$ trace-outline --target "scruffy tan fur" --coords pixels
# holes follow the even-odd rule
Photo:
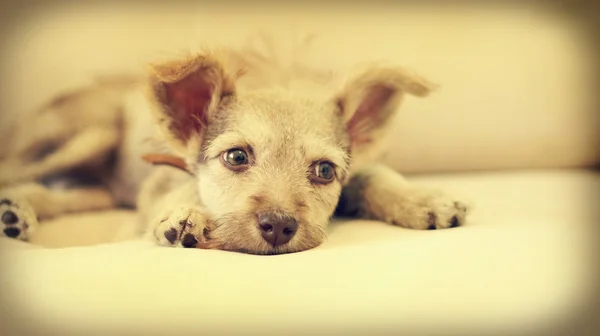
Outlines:
[[[34,213],[45,219],[65,213],[108,208],[118,205],[137,206],[143,235],[161,245],[220,249],[260,254],[273,254],[300,251],[318,246],[326,237],[327,225],[333,214],[382,220],[400,226],[418,229],[439,229],[463,225],[467,210],[462,203],[440,193],[413,187],[394,171],[376,163],[389,125],[406,95],[426,97],[434,87],[428,81],[402,68],[372,65],[339,83],[333,74],[296,63],[284,69],[258,48],[224,49],[205,50],[188,56],[151,65],[145,79],[103,82],[90,89],[57,99],[18,127],[14,143],[5,151],[0,168],[0,185],[4,186],[0,215],[11,211],[15,216],[2,218],[2,226],[16,238],[27,240],[37,222]],[[281,244],[268,241],[259,227],[264,214],[296,225],[289,241]],[[139,158],[149,152],[161,152],[176,155],[184,159],[192,175],[169,167],[151,167]],[[54,175],[95,177],[101,184],[54,190],[38,182]],[[224,159],[232,148],[246,152],[247,162],[240,168],[232,167]],[[334,176],[325,183],[316,176],[315,169],[323,162],[333,164]]]

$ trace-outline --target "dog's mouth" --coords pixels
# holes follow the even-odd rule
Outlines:
[[[199,243],[196,247],[202,249],[208,249],[255,255],[262,255],[266,256],[297,253],[312,249],[320,245],[322,241],[316,241],[312,244],[308,244],[303,246],[292,241],[292,242],[282,245],[273,247],[262,242],[250,241],[242,243],[234,242],[224,242],[218,239],[210,237],[207,241]]]
[[[296,253],[312,249],[320,245],[324,240],[326,236],[326,230],[319,228],[309,230],[300,223],[297,231],[291,239],[283,244],[275,245],[261,234],[260,224],[253,220],[243,221],[237,220],[233,220],[231,216],[227,216],[215,222],[213,229],[206,236],[206,240],[198,244],[196,248],[218,250],[248,254],[257,255],[275,255]]]
[[[220,248],[220,250],[231,252],[247,254],[255,255],[268,256],[287,254],[289,254],[301,252],[308,250],[309,249],[301,250],[291,250],[281,249],[264,250],[260,251],[252,250],[245,248],[237,248],[233,247],[229,248],[226,245],[224,248]]]

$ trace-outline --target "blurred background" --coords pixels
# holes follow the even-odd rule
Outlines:
[[[382,3],[375,2],[327,3],[308,2],[291,5],[275,3],[226,2],[219,5],[197,2],[65,2],[58,1],[51,4],[28,2],[8,6],[4,12],[0,58],[0,109],[3,129],[8,129],[17,115],[32,110],[57,93],[88,83],[95,75],[140,72],[148,61],[216,43],[238,46],[261,29],[277,36],[282,43],[280,51],[286,54],[285,44],[309,32],[318,36],[304,56],[315,64],[342,72],[355,64],[367,61],[386,61],[407,67],[440,85],[440,90],[425,100],[407,99],[394,130],[396,141],[390,146],[386,161],[402,171],[411,173],[513,168],[584,167],[600,163],[600,139],[597,135],[598,113],[596,109],[596,66],[594,38],[586,24],[574,11],[586,12],[585,8],[560,6],[554,2],[537,3],[445,2],[422,4],[416,2]]]
[[[385,61],[409,68],[441,86],[435,94],[425,99],[407,98],[395,123],[385,161],[402,172],[416,174],[539,169],[527,174],[464,174],[462,178],[432,179],[429,186],[455,187],[477,196],[478,211],[471,227],[453,234],[465,259],[454,259],[456,264],[444,262],[452,255],[444,251],[419,266],[431,267],[432,260],[449,269],[461,264],[465,271],[493,276],[499,288],[487,289],[487,283],[470,279],[472,287],[467,287],[461,273],[442,280],[457,287],[450,287],[447,308],[458,302],[478,302],[461,312],[445,310],[443,317],[454,322],[463,312],[481,313],[494,322],[492,317],[509,316],[515,324],[528,320],[517,308],[530,312],[541,310],[524,292],[541,301],[565,297],[569,304],[589,296],[588,284],[596,284],[596,255],[588,252],[588,243],[597,238],[598,200],[598,176],[587,171],[600,163],[600,114],[598,102],[599,66],[597,5],[592,2],[483,2],[468,1],[424,2],[308,2],[286,5],[274,2],[158,2],[22,1],[2,5],[0,24],[0,142],[10,145],[10,130],[15,120],[65,90],[75,89],[102,74],[142,73],[147,62],[217,43],[239,47],[261,29],[277,36],[283,59],[306,58],[306,62],[342,73],[363,62]],[[70,235],[91,246],[99,241],[110,241],[123,221],[121,212],[96,219],[98,230],[91,230],[94,215],[72,217],[38,240],[60,237],[68,241],[63,227],[69,227]],[[505,315],[481,306],[477,294],[467,301],[462,293],[484,293],[505,304]],[[333,246],[351,235],[361,244],[370,227],[348,226],[348,231],[332,235]],[[315,33],[312,47],[300,56],[287,47],[306,34]],[[429,312],[418,316],[431,325],[429,300],[414,300]],[[59,277],[52,264],[44,275],[57,275],[54,286],[73,286]],[[30,287],[41,291],[37,278],[31,277]],[[598,318],[586,306],[582,315]],[[448,248],[449,236],[445,236],[440,248]],[[74,269],[69,258],[62,271]],[[469,327],[477,322],[462,315]],[[82,307],[71,301],[74,313]],[[576,168],[561,175],[561,168]],[[489,261],[504,262],[504,269]],[[14,281],[26,283],[21,276]],[[39,265],[47,265],[40,256]]]

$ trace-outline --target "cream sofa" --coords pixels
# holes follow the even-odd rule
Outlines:
[[[475,205],[467,226],[445,231],[414,231],[368,221],[333,222],[327,242],[315,249],[295,254],[265,257],[214,251],[160,248],[131,236],[134,213],[124,210],[71,216],[43,224],[30,245],[2,238],[1,334],[132,334],[159,335],[181,333],[213,335],[400,334],[502,334],[538,332],[568,323],[583,309],[594,286],[590,237],[600,218],[594,209],[599,198],[600,174],[590,168],[600,162],[592,86],[592,46],[574,22],[538,7],[408,6],[351,8],[292,6],[233,8],[167,5],[139,8],[133,5],[72,5],[33,10],[12,28],[2,62],[2,110],[3,126],[10,127],[18,111],[28,111],[59,91],[85,83],[93,74],[134,69],[153,57],[196,47],[199,42],[241,43],[252,28],[268,28],[289,37],[301,30],[319,33],[313,57],[322,65],[343,68],[357,62],[383,59],[407,66],[442,86],[430,99],[408,99],[396,124],[385,161],[424,186],[437,187],[462,196]]]

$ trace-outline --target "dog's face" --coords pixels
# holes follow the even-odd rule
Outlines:
[[[156,66],[151,81],[151,96],[158,103],[155,111],[159,122],[174,150],[184,157],[198,179],[200,199],[213,224],[209,237],[213,245],[220,249],[260,254],[273,254],[300,251],[315,247],[325,239],[327,225],[336,207],[342,188],[350,173],[351,153],[355,160],[367,152],[396,110],[402,93],[425,94],[429,91],[425,82],[398,71],[375,69],[358,77],[339,93],[324,99],[316,97],[304,97],[281,90],[236,92],[235,78],[227,74],[225,68],[218,57],[205,54],[189,59]]]
[[[349,167],[349,141],[336,107],[325,102],[321,104],[275,93],[256,93],[236,96],[222,108],[223,116],[219,121],[208,125],[201,161],[197,168],[201,200],[215,221],[215,228],[211,233],[212,238],[222,242],[221,249],[248,251],[256,253],[279,253],[305,250],[316,246],[325,239],[326,227],[336,205]]]

